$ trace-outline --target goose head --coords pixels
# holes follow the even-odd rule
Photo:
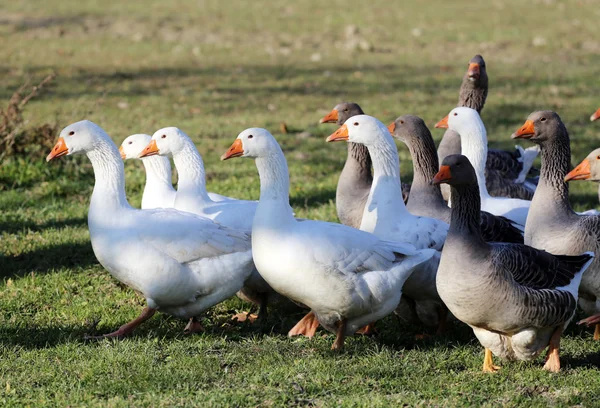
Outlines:
[[[454,186],[476,184],[477,180],[476,174],[474,169],[467,157],[459,154],[455,154],[445,157],[439,171],[432,180],[432,184],[438,184],[445,183]]]
[[[137,159],[141,153],[150,142],[152,137],[147,134],[133,134],[124,139],[120,147],[119,146],[119,151],[123,160],[132,159]]]
[[[364,113],[358,104],[350,102],[343,102],[336,105],[329,114],[320,119],[319,123],[336,123],[340,126],[346,122],[349,118],[357,115],[361,115]]]
[[[227,151],[221,156],[221,160],[226,160],[237,157],[255,158],[266,157],[270,156],[272,153],[280,151],[279,145],[271,133],[265,129],[261,128],[250,128],[241,132]]]
[[[348,141],[354,143],[362,144],[366,146],[373,146],[382,140],[389,139],[391,142],[391,136],[386,126],[377,119],[371,116],[365,115],[358,115],[350,118],[335,132],[326,139],[327,142],[342,141]]]
[[[570,172],[565,176],[565,181],[578,180],[588,180],[593,181],[600,182],[600,148],[593,151],[577,166]]]
[[[475,87],[481,87],[484,83],[487,84],[488,80],[485,62],[481,55],[475,55],[469,62],[468,68],[464,78],[466,82],[471,83]]]
[[[484,127],[479,114],[476,110],[466,107],[458,107],[453,109],[450,113],[435,125],[436,128],[448,128],[455,131],[460,135],[467,134]]]
[[[591,115],[590,120],[593,121],[600,119],[600,108],[599,108]]]
[[[546,142],[552,142],[566,137],[568,140],[568,134],[566,128],[558,114],[552,111],[537,111],[530,114],[524,124],[516,132],[512,134],[511,138],[516,139],[514,138],[528,139],[537,144],[543,144]]]
[[[176,154],[183,150],[187,144],[189,144],[191,140],[185,133],[178,128],[174,127],[167,127],[158,130],[153,134],[149,143],[139,155],[140,158],[155,155],[167,156]]]
[[[99,126],[92,122],[87,120],[83,120],[72,124],[66,127],[61,131],[57,142],[46,158],[48,162],[58,157],[75,154],[84,154],[94,149],[97,145],[99,141],[110,139],[104,130]]]
[[[419,117],[412,115],[403,115],[398,118],[387,127],[393,137],[398,139],[408,145],[412,142],[422,137],[421,135],[429,132],[423,120]]]

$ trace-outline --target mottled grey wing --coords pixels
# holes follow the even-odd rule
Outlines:
[[[524,242],[523,232],[518,228],[517,228],[515,223],[507,218],[501,216],[497,216],[487,212],[483,211],[481,213],[481,222],[480,224],[483,238],[487,242],[495,242],[516,243],[523,244]]]

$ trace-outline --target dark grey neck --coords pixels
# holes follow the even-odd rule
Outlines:
[[[480,225],[481,219],[481,204],[479,190],[477,184],[472,184],[455,186],[451,186],[451,198],[452,206],[451,219],[448,238],[457,237],[462,240],[468,240],[471,245],[480,245],[485,246],[486,244],[482,237]]]
[[[484,107],[487,96],[488,91],[487,80],[477,86],[475,86],[465,79],[460,89],[458,105],[456,106],[463,107],[467,107],[476,110],[479,114]],[[480,80],[483,81],[483,78]]]
[[[542,162],[540,174],[539,184],[533,199],[534,202],[539,201],[545,208],[544,212],[552,209],[569,213],[573,212],[570,205],[568,197],[569,197],[568,183],[564,182],[564,178],[569,171],[570,167],[570,158],[571,156],[569,138],[566,129],[563,129],[561,136],[554,142],[541,145],[541,152]]]
[[[372,161],[370,155],[366,146],[362,144],[352,143],[348,143],[348,155],[347,162],[352,161],[356,164],[355,168],[357,168],[361,176],[362,177],[372,182],[372,174],[371,170],[372,166]]]
[[[442,211],[449,211],[449,210],[444,200],[439,186],[431,184],[431,180],[433,179],[439,168],[439,163],[434,143],[430,134],[425,136],[411,139],[408,146],[413,161],[414,171],[413,181],[407,207],[411,211],[417,206],[425,205],[438,208]]]

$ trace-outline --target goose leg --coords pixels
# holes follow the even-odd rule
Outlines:
[[[493,365],[493,355],[490,349],[486,348],[485,347],[485,352],[483,366],[483,372],[487,372],[492,373],[498,371],[501,367]]]
[[[561,325],[555,330],[550,339],[547,356],[546,357],[546,362],[543,368],[546,370],[553,372],[560,372],[560,361],[559,357],[560,343],[560,338],[565,327]]]
[[[375,335],[378,333],[374,323],[371,323],[359,329],[356,333],[357,334],[365,335],[367,336],[371,335]]]
[[[449,330],[449,326],[450,326],[447,321],[448,313],[448,309],[444,304],[440,305],[437,311],[438,313],[438,327],[436,333],[436,335],[440,335],[444,334]]]
[[[191,334],[195,333],[202,332],[205,330],[203,326],[201,324],[197,317],[194,317],[190,318],[188,323],[184,329],[184,334]]]
[[[157,310],[149,307],[145,307],[140,315],[135,319],[128,323],[123,325],[117,330],[113,332],[107,334],[96,336],[85,336],[86,339],[92,339],[115,338],[122,338],[127,336],[131,334],[141,324],[149,319],[155,314],[156,311]]]
[[[584,324],[588,326],[595,325],[594,338],[594,340],[600,340],[600,314],[597,314],[581,320],[577,323],[579,325]]]
[[[345,335],[346,329],[346,324],[347,322],[345,318],[344,318],[337,323],[337,328],[336,339],[334,342],[332,346],[332,350],[339,351],[341,351],[344,347],[344,345],[346,334]]]
[[[314,336],[319,325],[319,322],[315,314],[311,311],[300,320],[288,333],[288,337],[294,337],[292,336],[302,335],[311,338]]]

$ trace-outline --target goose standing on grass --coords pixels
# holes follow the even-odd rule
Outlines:
[[[485,349],[483,372],[493,372],[499,369],[492,361],[492,354],[508,359],[531,360],[548,346],[548,352],[544,369],[554,372],[560,371],[559,348],[561,334],[574,315],[577,306],[578,288],[584,272],[593,261],[594,255],[590,252],[574,256],[556,255],[521,244],[497,243],[486,243],[481,236],[480,226],[480,195],[478,191],[478,177],[468,159],[461,155],[446,156],[438,174],[433,179],[433,183],[447,183],[451,185],[452,217],[449,232],[442,254],[437,280],[439,294],[450,310],[457,318],[472,327],[476,336]]]
[[[573,211],[569,202],[568,184],[564,181],[570,168],[571,155],[569,134],[559,115],[551,111],[538,111],[530,114],[524,125],[515,132],[512,137],[530,140],[540,146],[542,159],[540,180],[533,199],[525,230],[525,244],[551,252],[572,255],[587,251],[600,252],[600,216],[580,215]],[[588,316],[600,313],[600,262],[597,258],[583,277],[579,290],[579,304]],[[594,340],[600,340],[600,324],[595,325]]]
[[[393,139],[385,125],[375,118],[367,115],[358,115],[350,118],[335,132],[327,138],[327,142],[340,141],[366,146],[373,161],[373,181],[359,229],[373,234],[381,239],[412,244],[418,249],[434,248],[437,254],[414,270],[404,285],[403,292],[406,296],[416,302],[416,306],[426,309],[434,302],[434,319],[428,316],[420,317],[423,322],[430,326],[438,325],[438,333],[444,332],[447,315],[447,310],[438,295],[435,282],[439,263],[440,252],[444,244],[449,224],[434,218],[414,216],[407,209],[402,199],[399,166],[399,159],[396,146]]]
[[[146,182],[144,188],[141,205],[141,209],[166,208],[173,208],[176,191],[172,184],[172,174],[170,161],[167,157],[157,156],[145,157],[141,159],[145,169],[146,175]],[[139,159],[139,156],[143,150],[151,141],[151,136],[146,134],[135,134],[127,137],[122,143],[119,149],[122,160],[133,159]],[[231,198],[214,193],[209,192],[208,195],[214,201],[223,201]]]
[[[496,149],[488,149],[485,172],[487,188],[491,196],[503,196],[531,200],[536,183],[526,178],[539,152],[536,147],[526,149],[516,146],[513,152]],[[475,55],[469,62],[468,68],[463,78],[459,93],[458,107],[469,107],[481,113],[486,101],[488,90],[488,76],[484,59],[481,55]],[[448,154],[461,154],[461,139],[458,133],[447,128],[438,147],[438,161],[441,162]],[[445,201],[449,199],[449,187],[443,184],[441,187]]]
[[[460,134],[461,138],[461,142],[462,154],[466,156],[474,167],[476,172],[481,200],[481,208],[486,211],[496,215],[503,216],[521,225],[525,225],[531,201],[501,197],[491,197],[487,190],[485,176],[485,171],[488,147],[487,146],[487,137],[485,127],[478,113],[473,109],[465,107],[459,107],[452,110],[448,115],[435,125],[436,128],[449,128]]]
[[[174,205],[174,209],[194,213],[213,220],[221,225],[250,232],[252,228],[252,222],[258,203],[254,201],[240,200],[213,201],[208,194],[206,189],[205,170],[203,161],[193,141],[181,130],[175,127],[166,127],[155,132],[150,142],[141,153],[140,157],[150,157],[156,155],[166,156],[172,155],[178,174],[178,187]],[[266,317],[269,298],[278,301],[277,296],[256,270],[246,283],[239,295],[243,300],[249,301],[259,306],[258,317]],[[257,316],[246,313],[235,314],[234,319],[241,321],[248,319],[255,320]]]
[[[336,209],[339,220],[344,224],[359,229],[365,205],[367,201],[373,180],[372,171],[372,161],[367,148],[361,144],[348,143],[348,155],[338,182],[336,192]],[[335,123],[339,126],[343,125],[350,117],[365,114],[358,104],[349,102],[343,102],[335,106],[330,113],[320,119],[320,123]],[[403,198],[406,202],[408,195],[409,187],[403,187]]]
[[[600,183],[600,152],[600,148],[593,151],[574,169],[565,177],[565,181],[578,180],[587,180],[596,182]],[[600,201],[600,185],[599,183],[599,188],[598,195]]]
[[[289,177],[287,164],[283,152],[274,137],[265,129],[252,128],[242,131],[227,152],[223,154],[222,160],[238,157],[254,158],[260,178],[260,198],[252,226],[252,248],[255,264],[262,276],[277,292],[310,308],[319,321],[327,330],[337,334],[332,349],[342,349],[346,336],[392,312],[399,303],[403,284],[414,269],[434,255],[434,250],[417,250],[411,245],[381,240],[372,234],[339,224],[308,220],[299,221],[295,219],[289,204]]]
[[[125,194],[124,168],[117,147],[103,129],[91,122],[84,120],[68,126],[61,131],[58,141],[47,157],[47,161],[66,155],[77,154],[86,154],[94,167],[95,183],[88,214],[88,223],[93,252],[100,263],[116,279],[140,293],[146,298],[147,306],[139,317],[115,331],[98,337],[122,337],[130,334],[142,323],[150,318],[157,310],[177,317],[190,319],[185,331],[189,333],[203,330],[196,317],[206,309],[234,295],[242,286],[253,270],[250,236],[245,232],[223,227],[209,219],[171,209],[137,210],[128,205]]]
[[[449,224],[451,216],[451,210],[443,199],[439,184],[431,184],[431,181],[439,169],[439,164],[432,135],[422,119],[412,115],[402,115],[389,125],[388,129],[392,136],[400,140],[407,145],[413,161],[414,173],[410,196],[406,207],[411,214],[418,216],[434,218]],[[504,217],[498,216],[482,211],[480,225],[483,237],[486,242],[502,242],[523,243],[523,227]]]

